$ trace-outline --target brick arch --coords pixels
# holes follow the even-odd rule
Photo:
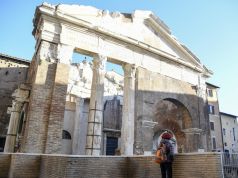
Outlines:
[[[162,100],[161,100],[157,103],[155,107],[156,107],[154,117],[154,122],[155,122],[159,123],[155,126],[154,131],[154,135],[156,135],[160,134],[166,130],[170,130],[175,136],[178,147],[178,152],[189,152],[190,149],[187,143],[187,141],[186,134],[182,130],[192,128],[192,118],[186,106],[181,102],[175,99],[171,98],[166,98]]]

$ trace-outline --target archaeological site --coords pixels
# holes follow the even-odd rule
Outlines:
[[[79,5],[53,5],[45,3],[36,7],[33,23],[34,27],[32,33],[35,39],[35,52],[31,61],[0,54],[0,84],[1,88],[0,97],[0,141],[2,152],[0,156],[0,177],[87,177],[91,178],[104,177],[156,177],[160,176],[159,166],[154,163],[153,158],[154,153],[163,132],[168,131],[173,135],[173,142],[176,154],[174,166],[174,177],[221,177],[221,156],[217,153],[211,153],[211,142],[207,106],[206,81],[212,74],[190,50],[173,36],[170,30],[162,20],[150,11],[136,10],[130,14],[97,9],[95,7]],[[180,172],[188,166],[193,167],[190,171]],[[108,70],[108,66],[114,66],[114,70]]]

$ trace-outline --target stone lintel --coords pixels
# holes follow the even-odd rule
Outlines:
[[[187,129],[183,129],[182,132],[184,132],[186,134],[200,134],[204,131],[202,129],[196,128],[189,128]]]
[[[155,128],[153,127],[159,123],[157,122],[155,122],[146,120],[142,120],[142,127],[144,127]]]

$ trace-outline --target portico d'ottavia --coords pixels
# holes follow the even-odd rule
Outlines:
[[[65,113],[65,108],[68,95],[67,87],[70,67],[73,53],[79,53],[93,57],[93,71],[87,128],[85,145],[81,144],[82,111],[84,100],[83,96],[76,98],[76,112],[77,117],[74,122],[74,130],[72,134],[72,154],[80,154],[80,149],[84,146],[86,155],[102,155],[102,136],[104,101],[104,84],[106,61],[121,65],[124,71],[124,78],[121,137],[120,151],[123,155],[150,154],[153,149],[153,144],[166,129],[173,133],[177,150],[181,152],[192,152],[202,150],[207,151],[211,150],[209,122],[206,106],[206,80],[211,74],[192,53],[174,37],[166,25],[150,11],[136,11],[131,14],[115,12],[111,13],[88,6],[68,5],[50,5],[45,3],[38,7],[35,14],[33,34],[36,40],[35,52],[29,70],[28,87],[22,85],[18,90],[19,95],[16,99],[20,105],[15,105],[16,113],[24,110],[26,119],[23,129],[20,151],[32,153],[62,153],[62,135]],[[11,116],[5,148],[5,152],[13,152],[17,128],[13,126],[18,122],[19,115],[14,114],[15,110],[13,109]],[[23,95],[19,94],[24,91]]]

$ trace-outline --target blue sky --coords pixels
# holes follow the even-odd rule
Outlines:
[[[158,16],[169,26],[173,34],[177,37],[179,41],[185,44],[201,61],[205,65],[215,73],[209,81],[209,82],[220,87],[219,93],[220,111],[228,113],[238,115],[238,91],[238,39],[238,0],[201,0],[197,1],[179,0],[80,0],[76,1],[70,0],[61,1],[51,0],[46,1],[53,4],[61,3],[89,5],[94,6],[100,9],[107,9],[111,11],[117,11],[130,13],[137,9],[149,10],[154,12]],[[44,2],[40,0],[0,0],[0,53],[4,53],[12,56],[31,59],[34,52],[35,41],[31,33],[33,28],[32,21],[36,6]]]

